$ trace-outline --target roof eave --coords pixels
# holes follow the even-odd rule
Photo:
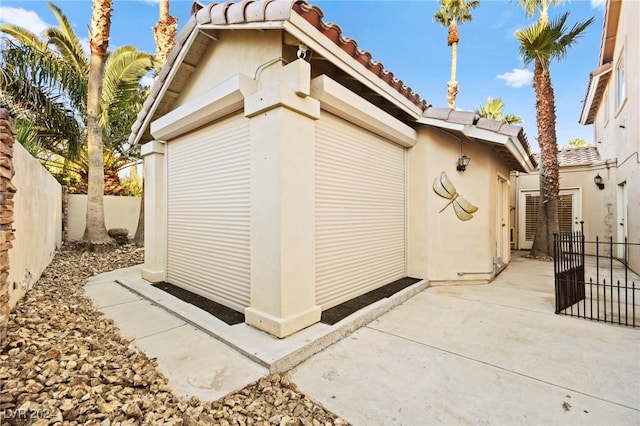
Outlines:
[[[318,29],[297,13],[292,13],[289,19],[283,22],[283,26],[286,31],[306,45],[313,51],[326,58],[343,71],[355,78],[361,83],[382,95],[395,106],[416,120],[422,115],[423,109],[404,96],[400,92],[377,76],[342,49],[327,37],[317,37]]]
[[[602,96],[604,92],[603,87],[607,84],[610,73],[612,70],[612,63],[608,62],[597,69],[591,72],[588,89],[583,106],[580,118],[579,123],[584,125],[593,124],[596,113],[602,100]]]
[[[518,136],[501,133],[495,131],[479,128],[474,125],[450,122],[445,120],[427,117],[422,117],[416,122],[419,124],[431,126],[463,135],[470,139],[474,139],[486,144],[504,147],[511,157],[509,163],[513,170],[528,173],[535,170],[535,165],[529,153]]]
[[[197,25],[194,25],[196,20],[192,17],[185,27],[189,29],[189,24],[193,25],[184,42],[178,44],[174,49],[178,49],[175,60],[171,61],[170,65],[165,64],[151,88],[151,92],[147,101],[151,101],[151,105],[145,110],[143,117],[139,116],[132,127],[132,131],[128,140],[131,145],[135,145],[140,143],[146,129],[149,128],[151,122],[160,102],[169,88],[172,80],[179,71],[180,66],[194,41],[197,37],[199,30]],[[168,73],[166,77],[161,74]]]

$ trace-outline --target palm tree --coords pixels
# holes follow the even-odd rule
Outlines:
[[[177,19],[169,14],[169,0],[160,0],[159,5],[160,8],[159,19],[153,30],[154,39],[156,43],[156,52],[155,56],[156,64],[156,75],[165,63],[170,52],[175,45],[175,41],[177,32]]]
[[[500,98],[493,99],[489,97],[486,104],[481,106],[476,112],[480,118],[484,118],[501,121],[507,124],[517,124],[522,123],[522,118],[516,115],[511,114],[503,115],[504,101]]]
[[[517,0],[519,5],[523,8],[527,17],[530,18],[534,16],[538,11],[540,14],[538,21],[541,25],[546,26],[548,25],[548,11],[552,5],[560,5],[564,3],[564,0]]]
[[[23,121],[31,123],[33,136],[44,147],[63,145],[72,157],[77,155],[84,139],[84,124],[78,120],[76,114],[83,116],[86,112],[86,70],[89,64],[79,41],[65,15],[56,6],[48,3],[60,26],[47,28],[43,33],[43,38],[21,27],[8,24],[0,24],[0,32],[9,36],[6,47],[2,50],[2,71],[0,77],[0,103],[11,111],[18,125]]]
[[[160,0],[160,8],[159,19],[156,26],[153,29],[154,39],[156,43],[155,65],[156,67],[155,77],[157,77],[159,71],[165,64],[169,54],[175,45],[175,41],[177,32],[177,20],[169,14],[169,0]],[[134,239],[135,244],[141,247],[144,243],[144,178],[143,181],[143,195],[141,202],[138,223]]]
[[[581,138],[573,138],[568,141],[568,145],[563,148],[569,149],[584,147],[590,147],[591,145],[589,142]]]
[[[83,239],[93,244],[113,244],[113,240],[109,236],[106,229],[104,219],[104,167],[102,129],[99,122],[101,113],[101,101],[103,86],[104,71],[110,33],[112,5],[112,0],[94,0],[90,30],[90,55],[87,96],[87,114],[89,174],[88,179],[87,204],[86,226]]]
[[[64,184],[80,182],[81,188],[86,188],[88,175],[87,130],[86,121],[89,60],[65,15],[56,6],[49,4],[58,22],[58,26],[46,29],[41,37],[17,26],[0,24],[0,32],[9,35],[7,47],[1,52],[0,93],[0,105],[7,107],[15,117],[15,126],[20,132],[18,140],[32,147],[31,152]],[[104,145],[103,155],[106,174],[114,178],[114,186],[118,187],[118,170],[139,159],[138,148],[128,146],[127,141],[130,128],[148,93],[148,89],[140,89],[139,81],[152,67],[152,56],[131,46],[122,46],[107,54],[105,66],[99,123],[102,128]]]
[[[569,12],[550,22],[539,21],[523,29],[516,31],[515,35],[520,43],[519,53],[526,63],[534,62],[533,86],[536,96],[536,118],[538,129],[538,141],[541,151],[540,191],[541,201],[539,205],[537,224],[531,255],[536,257],[547,258],[553,253],[553,234],[558,232],[558,215],[559,169],[557,157],[557,146],[555,100],[549,67],[552,60],[560,60],[565,58],[568,50],[592,23],[594,18],[575,24],[569,31],[566,26]]]
[[[451,70],[450,80],[447,84],[448,91],[447,100],[449,108],[455,108],[455,102],[459,87],[456,78],[457,56],[457,46],[460,39],[457,27],[458,25],[472,20],[471,10],[479,5],[479,1],[475,0],[440,0],[440,9],[434,15],[434,19],[442,25],[448,27],[448,34],[447,45],[452,47]]]

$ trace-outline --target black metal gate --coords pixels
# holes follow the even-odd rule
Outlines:
[[[555,313],[557,314],[577,303],[585,299],[585,242],[583,232],[575,232],[558,234],[554,234],[554,271],[556,308]]]
[[[628,260],[629,247],[634,246],[636,251],[640,244],[627,242],[614,243],[611,237],[606,241],[601,241],[596,237],[596,241],[585,241],[582,225],[580,232],[554,234],[554,270],[556,313],[633,327],[640,326],[640,287],[629,277]],[[614,254],[619,245],[623,247],[624,257],[619,260],[615,259]],[[595,256],[585,257],[585,246],[589,247],[590,252],[595,252]],[[585,278],[587,268],[590,274],[595,274],[595,282],[592,276],[587,282]],[[589,265],[585,264],[588,259]]]

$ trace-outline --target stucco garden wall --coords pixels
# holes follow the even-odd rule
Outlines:
[[[140,197],[126,196],[104,196],[104,203],[105,225],[107,230],[113,228],[126,228],[129,232],[129,237],[133,238],[137,229],[140,207]],[[85,229],[86,219],[87,196],[83,194],[70,194],[68,205],[68,239],[71,241],[82,240]]]
[[[14,219],[15,239],[9,253],[10,270],[8,279],[11,308],[38,279],[54,257],[55,252],[62,242],[62,188],[51,174],[18,143],[14,143],[13,165],[16,173],[12,181],[17,189],[14,199]]]

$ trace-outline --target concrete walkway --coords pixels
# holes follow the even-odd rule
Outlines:
[[[384,302],[332,327],[320,324],[285,340],[272,339],[245,325],[228,326],[192,307],[184,306],[167,294],[149,294],[150,286],[139,283],[139,269],[131,268],[97,276],[85,288],[106,316],[113,318],[124,336],[130,338],[151,357],[158,357],[159,367],[179,395],[195,394],[203,399],[214,399],[240,388],[268,372],[269,368],[290,366],[316,353],[291,371],[292,381],[307,395],[354,425],[492,424],[593,424],[640,425],[640,330],[554,315],[553,264],[522,258],[516,255],[507,269],[490,285],[415,288],[394,300]],[[137,293],[114,283],[116,279]],[[378,318],[359,329],[374,316]],[[172,314],[156,305],[165,305]]]

